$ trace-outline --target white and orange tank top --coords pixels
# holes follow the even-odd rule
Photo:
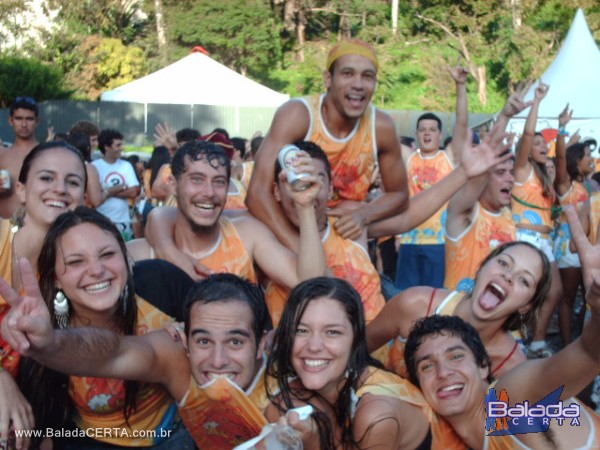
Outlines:
[[[301,102],[307,107],[310,117],[310,126],[304,140],[311,141],[319,145],[327,154],[332,170],[333,195],[328,204],[331,208],[344,200],[363,201],[367,198],[371,177],[378,161],[377,156],[376,133],[376,108],[370,104],[350,134],[344,138],[335,138],[327,129],[321,113],[323,100],[326,94],[318,96],[313,96],[295,99]]]
[[[406,164],[408,184],[410,196],[412,197],[436,184],[449,174],[454,168],[453,164],[445,151],[438,151],[432,156],[424,156],[419,149],[410,155]],[[422,224],[410,231],[402,234],[401,243],[406,244],[429,245],[444,244],[444,235],[446,211],[446,204]]]
[[[224,209],[229,210],[247,210],[245,203],[245,199],[247,194],[247,190],[243,183],[232,176],[229,181],[229,188],[226,203]]]
[[[254,161],[247,161],[243,163],[242,164],[242,168],[243,172],[240,180],[246,189],[247,190],[249,186],[253,171],[254,167]]]
[[[372,321],[383,308],[385,303],[381,290],[381,286],[379,274],[373,265],[366,250],[354,241],[342,238],[336,231],[330,218],[327,227],[322,239],[327,266],[335,277],[348,281],[360,294],[364,308],[366,323]],[[272,282],[268,282],[266,294],[268,307],[275,328],[278,324],[290,291]]]
[[[198,261],[202,264],[218,273],[232,273],[248,280],[255,284],[257,280],[252,258],[246,251],[244,244],[235,227],[228,218],[221,216],[219,219],[220,232],[218,240],[213,247]]]
[[[589,234],[590,242],[595,246],[598,242],[598,227],[600,223],[600,192],[593,192],[591,196],[590,219],[590,227]]]
[[[515,182],[512,193],[513,196],[512,207],[513,216],[518,228],[520,224],[528,224],[541,226],[554,227],[554,221],[552,217],[552,213],[553,199],[547,197],[543,195],[543,187],[542,180],[537,176],[532,166],[529,176],[524,183]],[[520,200],[523,202],[534,206],[528,206],[518,201]]]
[[[446,272],[444,285],[445,289],[469,292],[474,285],[474,279],[480,264],[491,251],[502,244],[516,240],[516,228],[511,211],[507,208],[503,208],[497,213],[489,212],[477,201],[472,223],[460,235],[455,238],[446,235],[445,249],[446,253]]]
[[[138,446],[151,446],[157,443],[153,437],[148,437],[148,430],[158,430],[156,436],[161,437],[160,429],[171,429],[174,421],[178,418],[176,405],[170,395],[160,384],[138,382],[138,392],[136,398],[136,409],[129,417],[130,429],[126,422],[123,410],[125,399],[125,385],[123,380],[117,379],[69,376],[69,393],[78,413],[73,418],[76,425],[83,430],[103,428],[119,430],[114,433],[107,433],[100,436],[91,435],[97,440],[114,445],[133,447]],[[174,320],[141,298],[137,298],[138,309],[136,335],[142,335],[154,330],[162,329],[166,324]]]

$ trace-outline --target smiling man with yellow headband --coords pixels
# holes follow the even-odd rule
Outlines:
[[[375,89],[379,64],[376,52],[372,46],[358,39],[342,40],[331,49],[328,55],[324,77],[326,94],[293,99],[281,106],[274,117],[271,127],[257,154],[253,176],[249,188],[246,202],[251,213],[268,225],[281,241],[293,250],[297,250],[298,240],[297,233],[288,221],[272,193],[274,178],[273,169],[278,152],[284,145],[303,140],[316,142],[326,152],[332,167],[333,196],[329,203],[331,209],[329,214],[336,217],[335,227],[344,238],[357,239],[364,237],[367,225],[398,213],[408,206],[408,194],[405,168],[401,157],[400,146],[392,119],[385,113],[377,109],[370,103]],[[372,174],[379,165],[385,193],[370,203],[365,203]]]

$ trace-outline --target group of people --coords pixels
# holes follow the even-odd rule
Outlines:
[[[72,146],[77,128],[66,139],[37,145],[30,131],[38,116],[34,100],[20,97],[10,110],[16,145],[0,154],[14,187],[5,193],[7,218],[20,206],[25,220],[15,233],[6,219],[0,227],[0,319],[0,439],[18,448],[232,448],[259,434],[269,422],[291,427],[307,449],[364,448],[414,449],[421,448],[598,448],[598,415],[574,398],[600,373],[600,352],[594,344],[600,337],[600,251],[594,245],[600,215],[587,179],[592,170],[589,143],[566,142],[566,128],[572,113],[567,107],[560,115],[554,181],[546,173],[547,146],[535,133],[537,110],[549,87],[539,82],[532,101],[523,100],[529,85],[519,87],[509,98],[492,129],[476,144],[468,127],[467,71],[460,67],[448,69],[457,87],[456,114],[451,149],[440,150],[442,123],[433,113],[424,114],[417,122],[418,151],[403,150],[390,117],[370,104],[376,84],[379,63],[374,48],[359,40],[343,40],[331,49],[326,63],[324,95],[291,100],[279,108],[267,136],[256,141],[255,163],[243,163],[244,146],[219,129],[205,136],[188,129],[176,134],[161,124],[157,129],[156,160],[147,184],[163,205],[150,211],[144,237],[133,240],[131,224],[115,211],[139,194],[139,182],[130,164],[120,160],[124,136],[113,130],[95,130],[103,157],[91,164],[88,153]],[[485,399],[491,382],[494,390],[509,392],[511,405],[533,404],[564,384],[561,401],[578,407],[578,426],[554,420],[543,432],[523,434],[512,419],[504,436],[490,434]],[[582,283],[590,316],[576,341],[565,328],[565,348],[551,356],[544,345],[545,330],[562,293],[573,295]],[[402,235],[396,276],[400,292],[388,299],[366,249],[367,240]],[[509,119],[531,106],[515,156],[510,152],[514,138],[504,131]],[[278,150],[292,143],[299,152],[292,169],[281,166]],[[534,329],[529,362],[514,333],[522,329],[525,337]],[[305,190],[295,189],[288,181],[288,169],[303,175]],[[381,175],[381,193],[369,196],[376,172]],[[306,419],[294,411],[305,404],[314,408]],[[559,213],[570,226],[554,226]],[[45,432],[27,436],[19,431],[36,429]],[[560,309],[573,308],[570,299]]]

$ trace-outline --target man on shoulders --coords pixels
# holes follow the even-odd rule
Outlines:
[[[274,181],[273,168],[278,151],[285,145],[298,141],[305,140],[314,142],[325,150],[332,166],[333,197],[328,205],[334,209],[329,213],[337,217],[335,227],[344,238],[356,239],[360,237],[369,223],[391,216],[407,207],[408,194],[405,171],[398,140],[392,119],[370,103],[377,81],[378,60],[375,50],[369,45],[357,39],[343,41],[333,47],[329,53],[324,77],[327,92],[323,95],[299,99],[292,99],[279,108],[273,120],[271,127],[258,152],[247,198],[247,205],[252,214],[264,222],[287,247],[296,250],[298,245],[297,235],[274,198],[271,188]],[[363,203],[367,196],[371,177],[376,165],[380,168],[385,193],[373,202]]]

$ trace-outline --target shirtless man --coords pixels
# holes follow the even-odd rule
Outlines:
[[[14,131],[15,137],[12,146],[7,148],[0,146],[0,169],[7,170],[10,172],[10,190],[0,190],[0,216],[4,218],[11,218],[17,209],[19,203],[14,193],[14,186],[16,185],[23,161],[29,152],[39,143],[36,138],[35,134],[39,123],[39,112],[37,104],[33,98],[20,96],[10,106],[8,122]]]

